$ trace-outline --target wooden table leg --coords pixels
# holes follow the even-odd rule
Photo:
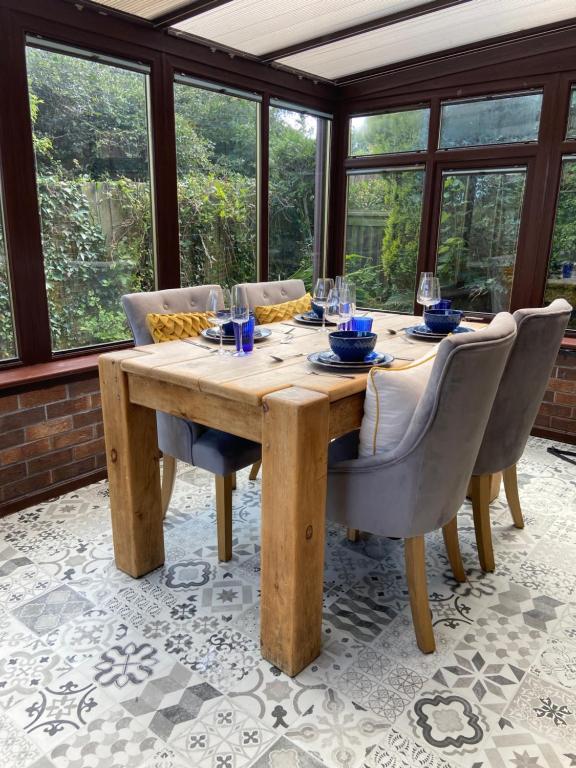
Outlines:
[[[263,656],[290,676],[296,675],[319,655],[321,648],[321,637],[327,468],[329,433],[329,398],[323,394],[294,387],[268,395],[264,400],[262,444],[262,562],[261,585],[261,647]]]
[[[123,353],[116,353],[101,357],[99,363],[113,535],[116,567],[134,577],[139,577],[162,565],[164,560],[163,519],[155,411],[131,403],[129,399],[127,376],[121,369]]]

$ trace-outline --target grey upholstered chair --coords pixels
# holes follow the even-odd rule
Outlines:
[[[404,538],[407,579],[417,645],[425,653],[434,652],[435,645],[428,599],[425,560],[424,534],[442,528],[452,570],[459,581],[465,580],[458,542],[457,513],[465,498],[469,475],[474,464],[501,376],[516,334],[514,319],[507,313],[500,313],[486,329],[473,333],[450,336],[441,342],[427,386],[416,408],[409,426],[399,445],[384,453],[366,458],[357,458],[357,432],[332,442],[329,461],[327,515],[346,526],[384,536]]]
[[[475,464],[469,490],[473,507],[474,523],[481,567],[485,571],[493,571],[495,566],[491,535],[489,511],[491,476],[502,471],[506,496],[516,528],[525,527],[518,494],[516,464],[523,453],[538,411],[573,308],[563,299],[556,299],[547,308],[523,309],[514,312],[517,328],[517,336],[504,372]]]
[[[240,285],[245,288],[248,301],[251,309],[257,306],[266,306],[285,302],[297,299],[303,297],[306,293],[306,289],[303,281],[299,279],[290,279],[286,280],[255,283],[244,283]]]
[[[245,289],[250,309],[251,311],[257,306],[267,306],[281,303],[297,299],[306,295],[306,289],[303,281],[299,279],[289,279],[287,280],[252,283],[242,283],[241,286]],[[253,466],[250,472],[250,480],[256,480],[262,463],[258,461]]]
[[[260,460],[262,447],[257,443],[168,414],[157,411],[158,443],[163,455],[162,500],[164,515],[170,502],[176,474],[176,461],[180,460],[214,473],[216,477],[216,500],[219,560],[228,561],[232,554],[232,491],[235,484],[235,472]],[[146,315],[150,313],[205,312],[209,290],[220,286],[205,286],[166,290],[154,292],[129,294],[122,297],[122,302],[137,345],[152,344],[153,340],[146,323]]]

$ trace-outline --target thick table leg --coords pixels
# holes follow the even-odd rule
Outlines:
[[[162,565],[164,560],[163,519],[155,411],[131,403],[129,399],[127,376],[121,369],[123,352],[101,356],[99,363],[113,535],[116,567],[134,577],[139,577]]]
[[[293,387],[268,395],[264,401],[262,444],[263,460],[262,501],[261,641],[262,656],[290,676],[296,675],[319,655],[321,648],[321,635],[328,441],[329,437],[329,401],[326,395]]]

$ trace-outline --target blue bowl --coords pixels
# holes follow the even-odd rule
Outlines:
[[[222,327],[223,334],[226,336],[234,336],[235,333],[234,328],[234,324],[232,321],[228,321],[230,322],[225,323]],[[250,311],[250,317],[254,317],[254,313]]]
[[[312,300],[311,303],[311,307],[313,312],[321,319],[322,319],[324,312],[324,307],[316,303]]]
[[[446,309],[437,309],[434,308],[424,311],[424,323],[431,332],[441,334],[447,334],[453,332],[460,324],[463,314],[460,310]]]
[[[332,351],[344,362],[361,362],[373,351],[377,338],[377,334],[372,332],[354,331],[336,331],[329,334],[329,341]]]

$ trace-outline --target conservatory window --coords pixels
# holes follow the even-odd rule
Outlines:
[[[349,155],[358,156],[423,151],[427,149],[430,112],[429,108],[420,108],[416,107],[408,110],[388,111],[380,114],[354,117],[350,119],[350,142]]]

